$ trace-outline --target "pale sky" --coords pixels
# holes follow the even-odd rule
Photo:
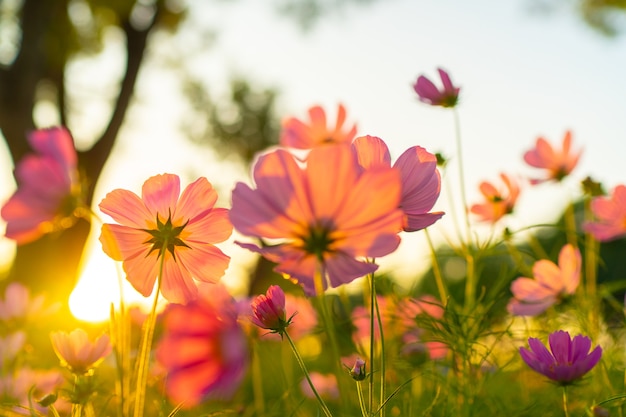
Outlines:
[[[626,111],[623,103],[626,96],[626,36],[608,40],[587,27],[568,8],[548,17],[529,12],[531,1],[381,0],[362,7],[350,7],[318,23],[310,33],[303,33],[291,19],[279,18],[260,1],[242,0],[233,4],[221,2],[194,3],[190,19],[198,26],[217,29],[218,36],[214,46],[188,62],[194,73],[204,78],[214,93],[224,92],[231,75],[242,75],[264,87],[275,87],[280,91],[279,108],[281,114],[305,117],[307,108],[314,104],[324,104],[333,118],[338,101],[346,106],[349,119],[358,123],[358,133],[379,136],[389,144],[394,160],[408,146],[419,145],[432,152],[441,152],[452,158],[448,179],[456,183],[454,132],[451,112],[419,103],[411,86],[421,73],[434,78],[438,65],[446,69],[461,88],[460,117],[469,204],[479,201],[477,187],[480,180],[495,180],[501,171],[526,177],[539,173],[523,164],[522,156],[541,134],[552,143],[560,143],[567,128],[573,131],[574,146],[585,148],[581,163],[565,186],[524,187],[515,216],[507,223],[514,227],[552,221],[571,199],[579,196],[578,181],[589,175],[611,187],[626,180],[623,158],[626,153]],[[142,73],[137,100],[97,191],[96,204],[108,191],[119,187],[138,192],[144,180],[157,173],[172,172],[181,175],[184,184],[204,175],[221,191],[220,205],[228,208],[235,180],[247,180],[247,173],[217,162],[208,149],[199,151],[189,144],[178,129],[180,116],[185,110],[180,100],[176,76],[150,65]],[[421,233],[405,237],[402,249],[385,264],[400,275],[411,275],[429,265]],[[104,89],[91,88],[90,106],[85,106],[82,119],[74,122],[72,129],[80,147],[102,123]],[[96,68],[78,65],[72,74],[92,84],[96,71],[119,72],[121,53],[114,47],[106,51]],[[233,282],[252,257],[231,245],[221,247],[234,258],[226,280]],[[0,178],[8,185],[0,190],[2,201],[12,193],[11,168],[4,158]],[[165,41],[155,43],[155,47],[197,46],[183,30],[177,44]],[[93,276],[85,288],[101,291],[107,279]],[[450,231],[451,219],[448,215],[437,226]],[[435,209],[449,211],[443,196]],[[111,262],[96,249],[101,264]],[[0,248],[10,248],[12,243],[0,240]]]

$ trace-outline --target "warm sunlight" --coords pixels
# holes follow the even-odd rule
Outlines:
[[[77,319],[96,323],[107,321],[110,316],[111,303],[119,305],[119,281],[121,276],[122,287],[126,304],[140,305],[148,310],[152,299],[143,297],[132,288],[122,275],[121,265],[107,257],[97,245],[91,252],[84,270],[69,300],[70,310]]]

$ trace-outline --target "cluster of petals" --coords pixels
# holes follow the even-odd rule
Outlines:
[[[618,185],[613,190],[610,197],[601,196],[595,197],[591,202],[591,210],[596,220],[588,222],[583,225],[584,230],[594,236],[598,241],[605,242],[621,238],[626,236],[626,185]]]
[[[531,184],[538,184],[547,181],[560,181],[571,173],[578,163],[578,162],[583,151],[574,152],[571,148],[572,137],[571,131],[567,131],[563,139],[561,149],[557,149],[542,137],[537,138],[535,147],[524,154],[524,161],[531,166],[542,169],[547,170],[547,177],[542,179],[532,179]]]
[[[51,334],[51,339],[54,350],[61,362],[61,364],[71,370],[74,374],[79,375],[86,374],[95,368],[111,353],[112,348],[108,334],[103,334],[94,340],[93,342],[89,340],[88,334],[82,329],[78,328],[69,333],[63,332],[55,332]]]
[[[514,297],[508,304],[507,309],[511,314],[519,316],[534,316],[542,313],[565,296],[574,294],[580,282],[582,262],[582,258],[579,250],[570,244],[566,244],[560,251],[557,265],[549,260],[538,260],[533,266],[533,273],[534,279],[526,277],[520,277],[514,280],[511,285],[511,291]]]
[[[440,174],[437,168],[437,161],[436,156],[430,153],[420,146],[414,146],[407,149],[397,160],[392,167],[398,170],[401,176],[402,192],[399,208],[404,212],[405,218],[402,230],[409,232],[417,231],[430,226],[443,216],[443,212],[429,212],[435,204],[440,194],[441,184]],[[360,165],[366,169],[373,167],[391,167],[390,153],[386,144],[382,139],[372,136],[363,136],[354,140],[352,146],[357,155]]]
[[[200,283],[198,287],[198,298],[185,305],[169,304],[164,313],[164,335],[158,346],[156,355],[159,363],[167,372],[165,390],[172,403],[181,405],[185,408],[192,407],[207,399],[227,399],[237,390],[246,372],[249,359],[249,354],[246,335],[238,322],[237,306],[225,288],[220,284]]]
[[[438,72],[442,82],[443,88],[439,89],[432,81],[423,75],[420,75],[413,87],[419,98],[423,102],[433,106],[454,107],[457,105],[460,88],[455,86],[452,82],[449,75],[445,70],[438,68]]]
[[[20,330],[9,334],[5,336],[0,336],[0,368],[5,370],[4,365],[10,362],[15,358],[25,345],[26,339],[26,333]]]
[[[300,283],[308,295],[316,294],[315,275],[322,277],[322,289],[339,286],[375,271],[378,265],[361,259],[380,257],[391,253],[398,247],[400,240],[397,232],[403,228],[403,214],[400,209],[401,183],[397,170],[378,166],[367,170],[361,169],[350,145],[329,145],[312,149],[303,163],[285,149],[278,149],[260,156],[254,166],[253,173],[256,189],[239,182],[233,191],[230,218],[235,228],[244,235],[272,240],[273,245],[258,246],[253,244],[239,243],[243,247],[259,253],[277,264],[275,270]]]
[[[11,408],[16,415],[24,414],[29,415],[36,414],[33,412],[26,411],[33,406],[37,412],[46,415],[48,409],[39,405],[33,398],[38,399],[57,392],[63,383],[63,376],[59,371],[39,370],[24,367],[26,368],[20,368],[13,373],[3,374],[0,375],[0,396],[5,404],[19,404]]]
[[[338,107],[337,118],[334,127],[328,125],[326,113],[324,109],[320,106],[313,106],[308,110],[309,122],[304,122],[294,117],[290,117],[283,122],[279,142],[281,146],[298,149],[309,149],[320,145],[337,143],[350,144],[356,135],[357,129],[356,125],[349,126],[344,126],[346,122],[346,111],[343,105],[339,104]]]
[[[598,346],[590,352],[591,346],[591,341],[587,336],[577,335],[572,339],[568,332],[560,330],[550,334],[548,339],[550,350],[537,338],[528,338],[530,349],[521,346],[519,351],[522,358],[527,365],[535,371],[562,385],[567,385],[579,379],[589,372],[599,361],[602,355],[602,348]]]
[[[214,283],[222,277],[231,259],[213,244],[229,239],[233,228],[228,219],[228,210],[214,207],[217,200],[217,193],[208,180],[202,177],[189,185],[180,193],[180,177],[172,174],[162,174],[151,177],[143,184],[141,197],[128,190],[117,189],[107,194],[98,207],[120,224],[103,224],[100,239],[104,252],[114,260],[121,261],[128,280],[136,290],[146,297],[152,293],[162,264],[161,293],[170,302],[185,303],[197,297],[197,287],[194,278],[200,281]]]
[[[29,243],[52,231],[71,224],[72,219],[64,224],[61,220],[70,219],[77,204],[77,199],[80,193],[77,165],[77,156],[71,134],[63,126],[32,131],[27,136],[28,142],[34,152],[25,156],[17,165],[15,175],[18,187],[16,191],[2,207],[0,214],[7,224],[5,235],[19,244]]]
[[[484,202],[479,204],[475,204],[470,207],[470,211],[479,217],[481,221],[495,223],[506,215],[512,213],[520,193],[519,185],[515,179],[501,172],[500,177],[504,186],[499,188],[493,184],[485,181],[480,184],[479,189],[484,198]]]
[[[267,329],[277,333],[282,334],[289,323],[286,316],[285,297],[284,291],[278,285],[273,285],[268,288],[267,292],[256,297],[251,304],[252,313],[251,320],[254,324],[263,329]]]

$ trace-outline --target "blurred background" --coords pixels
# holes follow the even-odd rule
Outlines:
[[[568,204],[580,195],[580,181],[589,175],[609,189],[626,180],[623,158],[626,153],[626,36],[626,1],[618,0],[417,1],[413,0],[193,0],[58,0],[50,3],[33,0],[0,0],[0,127],[4,140],[0,149],[0,201],[5,202],[14,191],[13,167],[28,151],[25,133],[34,128],[65,124],[72,131],[79,154],[79,164],[89,182],[88,197],[94,209],[107,192],[120,187],[139,193],[145,179],[165,171],[181,175],[184,184],[205,175],[220,192],[220,207],[230,206],[230,193],[236,181],[247,181],[255,153],[277,142],[281,120],[289,115],[304,118],[310,105],[322,104],[333,121],[338,103],[346,105],[349,121],[358,123],[358,135],[376,135],[387,141],[394,159],[408,146],[419,145],[450,158],[440,202],[434,209],[450,212],[450,204],[460,204],[452,112],[420,104],[411,86],[421,73],[435,79],[437,66],[446,69],[461,90],[459,112],[469,204],[479,201],[478,182],[497,179],[499,171],[518,175],[520,180],[536,174],[521,159],[539,135],[559,144],[567,128],[572,130],[575,148],[585,148],[581,163],[564,187],[525,185],[516,212],[507,225],[513,229],[556,220]],[[0,238],[0,266],[5,283],[14,279],[26,282],[35,290],[66,297],[80,277],[69,306],[78,317],[93,320],[108,318],[109,303],[117,298],[116,266],[99,249],[99,223],[80,222],[72,228],[18,248],[8,239]],[[410,284],[430,266],[422,234],[404,235],[401,249],[383,262],[383,268]],[[256,257],[231,243],[221,246],[233,259],[225,280],[235,293],[246,294]],[[449,214],[434,227],[433,236],[439,244],[454,232]]]

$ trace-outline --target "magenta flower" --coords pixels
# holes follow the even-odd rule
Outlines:
[[[326,113],[322,107],[318,106],[313,106],[308,111],[310,121],[307,123],[293,117],[286,119],[283,124],[279,142],[281,146],[302,149],[309,149],[323,144],[340,143],[349,144],[354,139],[357,129],[355,124],[350,128],[344,127],[346,120],[346,112],[344,106],[339,103],[338,108],[337,120],[334,127],[327,126],[327,120]]]
[[[424,76],[420,75],[413,87],[419,98],[423,102],[432,106],[453,107],[457,106],[460,88],[453,85],[447,72],[440,68],[438,70],[444,89],[440,90],[434,85],[434,83]]]
[[[231,259],[214,245],[227,239],[232,234],[232,226],[228,219],[228,210],[214,207],[218,195],[206,178],[200,178],[185,188],[181,195],[179,176],[171,174],[162,174],[150,178],[144,183],[141,198],[130,191],[119,189],[110,192],[99,205],[100,209],[120,224],[103,224],[100,240],[105,253],[115,260],[122,261],[128,280],[136,290],[146,297],[152,293],[160,267],[160,259],[164,256],[161,290],[164,297],[171,302],[185,303],[197,297],[197,289],[193,278],[206,282],[215,283],[222,277]]]
[[[402,227],[403,213],[398,209],[402,187],[396,170],[381,167],[364,171],[359,166],[349,146],[339,145],[312,148],[304,165],[287,151],[279,149],[261,156],[255,165],[253,175],[258,188],[254,189],[242,183],[237,184],[232,194],[231,222],[241,234],[272,240],[276,245],[262,247],[252,244],[238,243],[244,247],[259,253],[277,264],[276,271],[287,275],[301,284],[309,295],[316,293],[314,278],[317,271],[323,270],[323,286],[337,287],[376,270],[378,265],[358,259],[379,257],[394,252],[400,241],[397,233]]]
[[[61,364],[71,370],[74,374],[81,375],[88,373],[98,366],[112,351],[112,346],[108,335],[103,334],[91,343],[86,332],[79,328],[69,333],[63,332],[56,332],[51,334],[52,343],[54,350],[61,362]]]
[[[272,284],[268,289],[265,295],[260,295],[255,298],[251,305],[252,310],[251,321],[260,328],[271,330],[272,333],[277,333],[282,335],[286,328],[290,324],[291,320],[286,318],[285,299],[285,295],[281,287]]]
[[[587,222],[583,225],[583,229],[595,237],[598,241],[605,242],[621,238],[626,235],[626,185],[619,185],[614,188],[612,195],[608,198],[603,196],[595,197],[591,202],[591,210],[597,220],[591,222]]]
[[[526,152],[524,155],[525,162],[534,167],[547,170],[547,177],[543,179],[535,179],[531,180],[531,184],[538,184],[547,181],[560,181],[565,177],[570,174],[577,164],[583,151],[573,152],[571,149],[571,132],[567,131],[563,139],[562,147],[560,150],[555,148],[543,138],[539,137],[536,142],[535,148]]]
[[[534,279],[523,277],[518,278],[512,282],[511,287],[514,298],[509,302],[507,309],[511,314],[519,316],[534,316],[542,313],[564,296],[574,294],[580,282],[582,260],[580,251],[570,244],[566,244],[559,253],[558,266],[549,260],[538,260],[533,267]]]
[[[164,313],[164,335],[157,349],[156,355],[159,362],[167,371],[165,386],[167,395],[173,404],[181,404],[185,408],[190,408],[207,399],[226,399],[234,394],[244,377],[249,359],[249,354],[246,336],[237,320],[237,306],[224,287],[218,284],[209,284],[201,283],[198,288],[198,298],[185,305],[169,304]]]
[[[423,147],[413,146],[408,149],[398,158],[392,167],[400,172],[402,187],[401,201],[399,207],[404,213],[405,217],[403,230],[409,232],[421,230],[433,224],[443,216],[443,212],[429,212],[433,207],[440,194],[441,182],[436,156],[428,152]],[[358,157],[360,165],[366,169],[379,166],[390,167],[391,165],[388,147],[382,139],[372,136],[363,136],[354,140],[352,146]]]
[[[568,332],[560,330],[549,335],[550,351],[539,339],[533,338],[528,339],[530,350],[521,346],[519,351],[523,361],[535,371],[562,385],[568,385],[584,376],[598,363],[602,355],[602,349],[599,345],[590,353],[591,341],[587,336],[578,335],[572,340]]]
[[[479,216],[481,221],[495,223],[506,215],[512,213],[519,195],[520,191],[519,185],[514,179],[501,172],[500,176],[505,188],[499,189],[491,183],[485,181],[480,184],[480,192],[484,195],[485,203],[475,204],[470,207],[471,212]]]
[[[77,157],[72,138],[69,132],[64,127],[36,130],[28,134],[27,140],[35,153],[25,156],[17,165],[15,172],[18,189],[2,207],[0,214],[7,224],[5,236],[20,244],[29,243],[52,231],[64,229],[72,225],[75,220],[75,210],[82,206],[81,194],[77,168]]]

